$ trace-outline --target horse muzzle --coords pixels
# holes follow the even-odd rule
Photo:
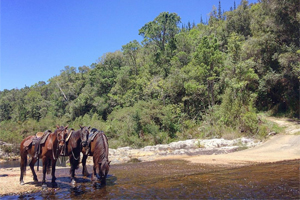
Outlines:
[[[82,144],[83,147],[87,147],[87,141],[83,141]]]

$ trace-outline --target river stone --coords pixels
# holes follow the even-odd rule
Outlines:
[[[141,161],[149,161],[154,160],[156,156],[173,155],[203,155],[222,154],[237,151],[241,146],[250,147],[256,146],[261,143],[250,138],[243,137],[238,139],[232,140],[218,139],[220,138],[210,139],[203,139],[205,140],[197,139],[191,139],[183,141],[173,142],[169,144],[161,144],[154,146],[146,146],[140,149],[134,149],[130,147],[122,147],[115,149],[109,149],[109,159],[113,164],[124,163],[129,161],[133,159],[137,159]]]

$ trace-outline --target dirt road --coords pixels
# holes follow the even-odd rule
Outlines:
[[[300,125],[298,121],[295,121],[284,118],[276,119],[278,118],[269,118],[267,119],[277,123],[281,126],[285,127],[284,133],[273,136],[267,141],[261,145],[254,148],[228,154],[214,155],[188,156],[165,156],[156,159],[182,159],[194,163],[212,164],[219,165],[217,164],[239,166],[262,162],[274,162],[278,161],[300,159]],[[41,190],[41,185],[33,184],[31,172],[27,166],[27,174],[24,178],[25,185],[20,186],[19,179],[20,172],[19,168],[0,168],[0,196],[11,194],[22,194]],[[41,169],[37,174],[40,181],[41,179]],[[48,175],[47,177],[52,177]]]
[[[189,156],[169,156],[165,158],[169,159],[173,159],[177,158],[186,160],[193,163],[216,164],[225,164],[242,165],[246,165],[250,163],[271,162],[275,162],[279,161],[288,160],[300,159],[300,125],[299,121],[291,120],[287,118],[280,118],[268,117],[267,120],[272,121],[276,123],[280,126],[284,128],[284,132],[274,136],[271,136],[271,138],[261,145],[254,148],[227,154],[211,155]]]

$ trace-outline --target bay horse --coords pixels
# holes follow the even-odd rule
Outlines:
[[[108,159],[109,149],[108,140],[106,136],[103,131],[98,131],[97,129],[93,128],[90,133],[91,137],[92,135],[92,140],[90,136],[89,139],[89,148],[88,150],[84,148],[82,150],[83,155],[82,162],[83,167],[82,174],[86,176],[90,175],[89,174],[87,170],[86,164],[86,160],[88,156],[93,156],[93,172],[91,178],[92,182],[93,181],[95,180],[94,176],[101,180],[101,184],[106,184],[106,178],[109,171],[110,163]]]
[[[90,127],[82,126],[80,126],[80,129],[76,131],[75,132],[72,128],[69,132],[69,134],[66,140],[66,146],[67,148],[66,155],[69,156],[69,160],[71,165],[70,172],[71,179],[71,183],[74,184],[76,183],[75,178],[75,170],[78,169],[79,165],[80,158],[80,154],[82,150],[82,148],[87,147],[87,143],[89,132]]]
[[[36,158],[35,153],[35,144],[32,143],[32,139],[37,136],[29,136],[24,139],[21,143],[20,148],[20,154],[21,158],[20,167],[21,172],[20,177],[20,184],[22,185],[24,184],[23,177],[26,173],[27,159],[27,155],[30,155],[32,158],[29,164],[31,170],[33,175],[34,182],[38,182],[37,176],[34,169],[34,166],[39,157],[41,158],[43,163],[43,173],[42,188],[47,187],[45,179],[46,177],[46,171],[49,175],[50,171],[50,164],[52,164],[52,187],[56,186],[56,182],[55,171],[56,162],[59,156],[62,155],[62,152],[65,147],[65,139],[67,134],[67,130],[68,126],[64,127],[65,126],[58,126],[57,124],[57,129],[53,132],[48,130],[44,132],[50,132],[44,143],[40,147],[40,152]]]

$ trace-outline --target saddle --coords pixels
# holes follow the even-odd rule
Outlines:
[[[36,156],[37,158],[40,153],[40,149],[41,151],[40,145],[44,144],[47,138],[51,132],[50,130],[46,130],[45,132],[37,132],[36,135],[35,135],[31,137],[27,140],[24,142],[24,146],[27,148],[29,148],[30,145],[34,145],[35,147],[34,152],[35,158]]]
[[[99,130],[90,132],[89,136],[88,137],[87,144],[88,148],[86,152],[86,155],[88,155],[91,147],[90,146],[91,142],[93,141],[97,134],[101,134],[104,132],[102,131],[97,131]]]
[[[93,132],[88,135],[88,141],[87,142],[89,146],[90,144],[94,139],[97,134],[102,132],[103,131],[99,132],[101,131],[95,131],[97,132]]]

